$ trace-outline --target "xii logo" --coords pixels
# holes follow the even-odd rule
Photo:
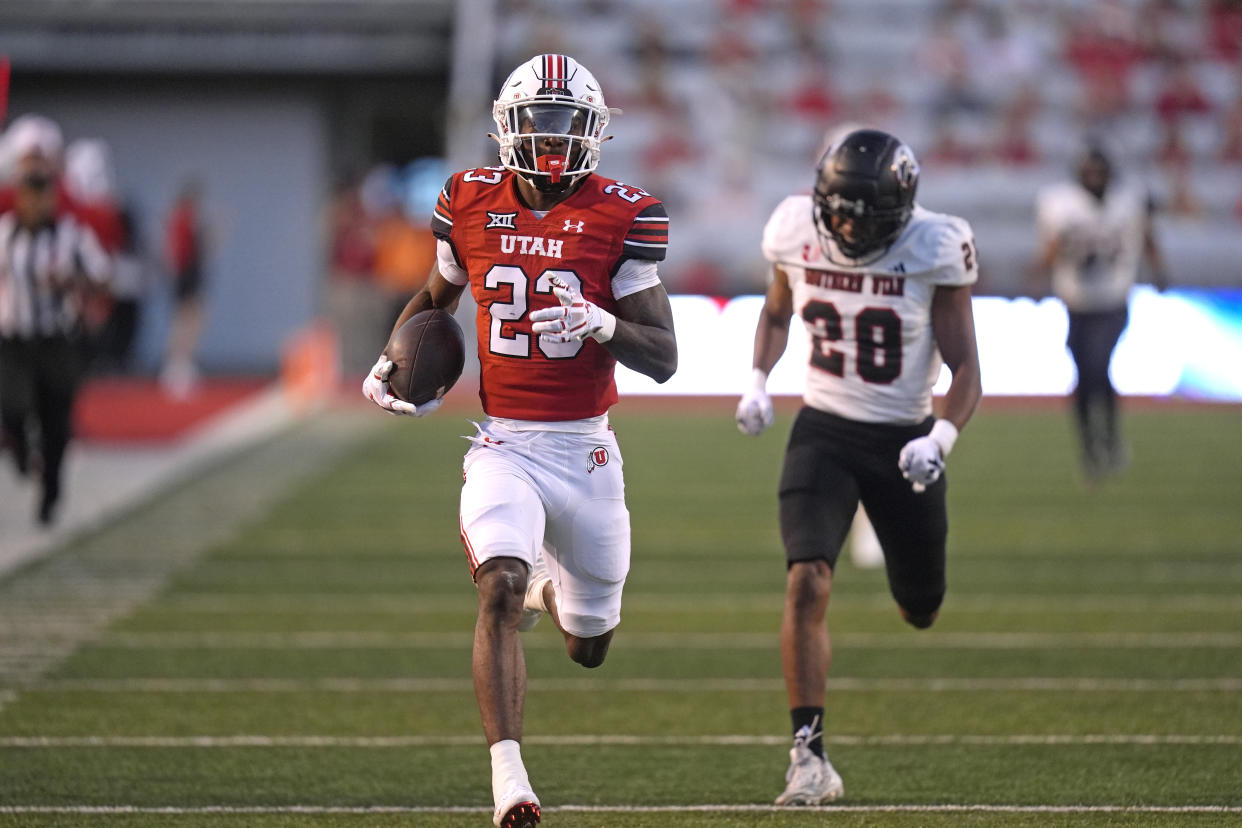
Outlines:
[[[502,213],[498,213],[487,211],[488,221],[484,229],[498,228],[516,230],[515,221],[518,212]]]

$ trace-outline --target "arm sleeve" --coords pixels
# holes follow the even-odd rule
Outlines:
[[[450,242],[444,239],[437,239],[437,262],[440,273],[450,283],[463,286],[469,282],[467,271],[458,262],[455,252]]]
[[[646,260],[656,262],[664,260],[667,251],[669,227],[669,219],[663,203],[655,202],[642,209],[634,219],[624,240],[622,258]]]
[[[978,258],[972,230],[968,222],[958,217],[952,216],[940,228],[939,241],[936,258],[936,266],[930,280],[934,285],[961,286],[974,284],[978,279]]]
[[[620,299],[624,297],[658,285],[660,282],[656,262],[625,258],[620,264],[612,280],[612,291],[614,299]]]

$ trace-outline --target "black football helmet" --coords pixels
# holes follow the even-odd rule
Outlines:
[[[880,130],[862,129],[850,133],[830,147],[819,162],[813,197],[814,222],[821,239],[821,246],[827,251],[827,240],[831,239],[843,255],[855,260],[878,256],[896,240],[910,219],[918,183],[919,166],[911,149],[894,136]]]

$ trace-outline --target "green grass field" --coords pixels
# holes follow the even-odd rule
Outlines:
[[[840,806],[800,813],[767,807],[783,786],[789,730],[777,648],[784,570],[776,523],[775,487],[790,410],[759,440],[737,434],[730,399],[683,411],[626,400],[612,414],[625,457],[634,554],[621,625],[606,666],[587,672],[568,661],[548,621],[524,638],[530,675],[524,755],[550,827],[898,825],[1238,825],[1242,817],[1242,408],[1147,405],[1126,415],[1135,462],[1122,478],[1088,490],[1077,475],[1068,417],[1059,410],[984,406],[949,462],[951,515],[949,595],[936,627],[922,634],[902,625],[880,572],[856,570],[843,555],[829,617],[835,649],[827,706],[827,746],[847,788]],[[0,657],[0,826],[489,826],[489,768],[469,681],[473,590],[456,533],[465,412],[445,411],[422,422],[383,420],[366,442],[230,533],[217,531],[229,510],[213,506],[214,490],[245,491],[250,468],[232,463],[0,583],[0,622],[56,638],[59,615],[34,608],[5,613],[13,597],[63,584],[82,596],[63,620],[81,641],[46,668],[24,674]],[[174,535],[183,542],[211,525],[220,537],[152,594],[136,594],[111,617],[92,622],[91,607],[124,587],[115,571],[135,549],[154,555]],[[298,451],[304,432],[267,447],[255,465]]]

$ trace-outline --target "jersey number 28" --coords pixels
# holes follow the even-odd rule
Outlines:
[[[854,336],[857,346],[856,372],[865,382],[888,385],[900,376],[902,365],[902,342],[901,319],[891,308],[869,307],[862,310],[854,318]],[[833,302],[810,301],[803,307],[802,316],[814,335],[810,359],[812,366],[839,377],[845,377],[845,354],[832,347],[832,343],[842,341],[845,336],[842,317]]]

